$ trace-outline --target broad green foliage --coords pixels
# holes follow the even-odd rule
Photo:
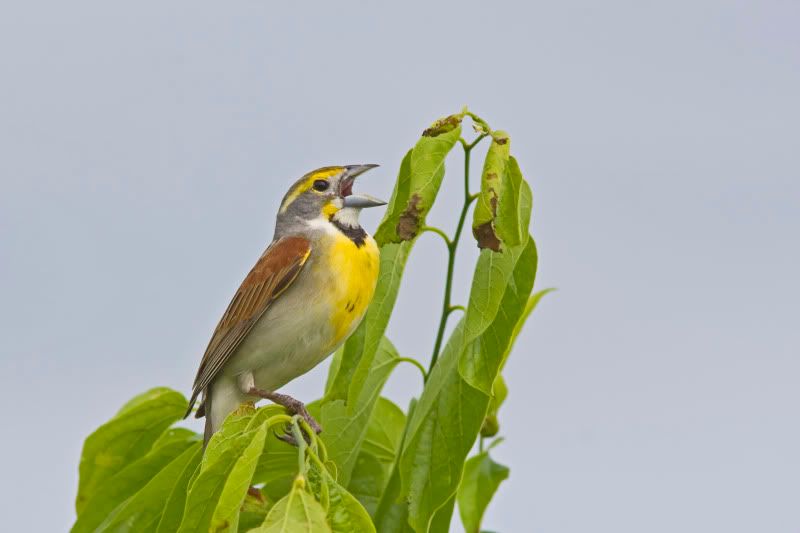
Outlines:
[[[89,501],[86,507],[76,523],[73,532],[79,532],[92,531],[110,516],[121,509],[130,494],[135,494],[145,488],[152,478],[178,458],[189,448],[197,442],[187,440],[183,442],[174,442],[152,450],[143,457],[131,463],[100,486],[95,494]]]
[[[462,479],[458,491],[458,507],[466,533],[479,533],[484,513],[487,507],[502,481],[508,478],[509,474],[508,468],[492,460],[487,450],[470,458],[465,464]]]
[[[246,403],[233,412],[203,450],[201,436],[185,428],[172,426],[182,417],[188,404],[182,393],[159,387],[131,399],[117,414],[88,437],[82,451],[74,532],[269,532],[344,533],[355,532],[408,533],[448,532],[457,502],[465,531],[479,533],[487,506],[510,470],[492,460],[482,440],[500,432],[499,410],[509,392],[501,373],[524,323],[547,290],[532,294],[538,259],[535,243],[529,234],[533,194],[510,150],[510,137],[467,110],[435,121],[403,158],[389,206],[375,236],[381,251],[380,272],[375,295],[362,323],[332,358],[325,392],[307,407],[325,430],[314,436],[305,422],[272,404],[257,408]],[[385,384],[403,358],[386,334],[407,261],[418,236],[427,231],[445,232],[425,225],[444,178],[446,156],[460,144],[468,164],[471,150],[487,136],[491,142],[483,166],[479,192],[472,194],[466,169],[464,203],[455,234],[444,238],[449,256],[443,310],[436,343],[422,388],[405,411],[381,395]],[[450,302],[457,245],[472,201],[476,201],[471,229],[481,251],[474,269],[470,294],[463,306],[464,313],[446,343],[444,334],[450,314],[458,308]],[[462,123],[469,117],[477,134],[472,142],[462,138]],[[277,437],[289,431],[300,445],[294,446]],[[479,452],[468,456],[480,438]]]
[[[123,468],[145,455],[163,432],[173,423],[182,417],[187,405],[186,401],[179,393],[163,388],[157,388],[136,397],[127,403],[114,418],[99,428],[85,440],[79,469],[80,480],[76,502],[76,509],[79,515],[99,486]]]
[[[383,465],[387,467],[393,463],[405,427],[406,417],[402,410],[388,399],[381,397],[376,404],[367,429],[367,434],[361,451],[371,454]]]
[[[342,400],[337,400],[322,402],[321,406],[312,406],[312,411],[325,430],[320,437],[325,444],[331,459],[337,464],[339,479],[343,484],[347,484],[357,459],[361,444],[366,434],[371,414],[385,382],[398,362],[397,351],[388,339],[384,337],[372,361],[372,365],[365,377],[364,383],[360,388],[360,394],[357,400],[346,406]]]
[[[298,478],[289,493],[283,498],[271,509],[264,522],[260,527],[250,531],[261,533],[293,533],[297,532],[310,533],[328,533],[332,531],[326,520],[325,511],[321,504],[316,501],[313,496],[304,490],[305,484],[302,478]]]
[[[499,307],[488,327],[476,337],[467,328],[469,309],[465,318],[459,323],[432,373],[409,424],[408,440],[401,453],[402,494],[409,497],[409,522],[416,531],[428,531],[435,512],[453,497],[457,489],[464,461],[478,434],[490,400],[490,387],[497,374],[502,357],[517,320],[522,313],[532,286],[536,262],[535,247],[530,239],[520,250],[515,250],[513,254],[517,259],[510,267],[514,275],[508,278],[502,288],[494,287],[504,294],[503,305]],[[486,392],[472,385],[470,381],[486,386]],[[471,295],[470,301],[479,300]],[[470,372],[461,372],[462,367]]]
[[[105,531],[153,531],[157,529],[165,509],[164,503],[176,489],[182,491],[186,491],[186,484],[181,482],[181,474],[188,469],[196,467],[201,457],[201,451],[199,442],[186,450],[170,462],[148,482],[145,486],[106,517],[98,529]]]

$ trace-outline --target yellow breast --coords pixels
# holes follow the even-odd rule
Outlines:
[[[330,297],[329,301],[332,309],[331,318],[333,329],[335,333],[332,346],[337,346],[353,331],[360,321],[373,297],[379,271],[379,250],[373,238],[369,236],[360,247],[344,235],[332,236],[333,241],[328,251],[328,265],[331,270]]]

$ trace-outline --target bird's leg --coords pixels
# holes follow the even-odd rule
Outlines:
[[[322,429],[318,423],[311,415],[303,403],[287,395],[251,387],[247,393],[251,395],[266,399],[284,407],[291,413],[302,417],[309,425],[316,434],[321,433]]]
[[[238,376],[238,384],[241,391],[247,395],[267,399],[286,408],[291,414],[300,416],[307,422],[313,431],[317,434],[321,433],[322,429],[318,422],[312,417],[303,403],[287,395],[271,391],[260,389],[255,386],[255,380],[252,372],[246,372]],[[297,444],[291,434],[280,437],[281,439],[293,444]]]

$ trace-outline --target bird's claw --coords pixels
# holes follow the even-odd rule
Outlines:
[[[321,433],[322,429],[320,425],[316,421],[308,412],[303,413],[298,413],[313,431],[317,434]],[[277,435],[277,438],[294,446],[298,446],[298,443],[290,428],[287,428],[283,434]],[[312,438],[308,433],[303,425],[298,425],[301,433],[308,446],[312,444]]]
[[[285,433],[277,435],[277,438],[295,447],[299,447],[299,444],[292,433],[287,430]],[[307,444],[311,444],[309,436],[303,432],[303,437]]]

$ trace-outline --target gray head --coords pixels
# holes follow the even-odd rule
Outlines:
[[[294,183],[286,194],[281,204],[276,223],[275,238],[296,233],[304,233],[311,227],[317,226],[321,223],[334,222],[337,226],[358,227],[358,215],[363,208],[385,205],[386,202],[365,194],[353,194],[352,188],[355,178],[378,165],[356,165],[323,167],[308,173]]]

